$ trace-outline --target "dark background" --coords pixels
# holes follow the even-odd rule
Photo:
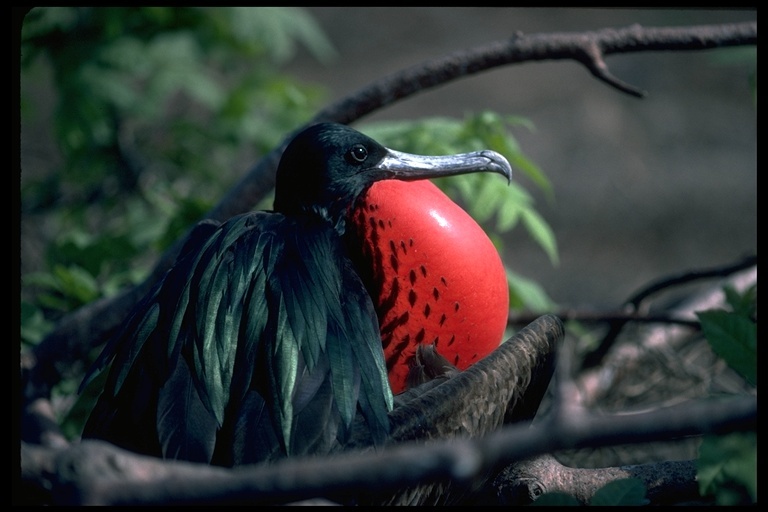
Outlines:
[[[555,201],[550,203],[520,172],[515,176],[536,196],[538,208],[555,231],[561,259],[556,268],[521,228],[508,235],[505,259],[513,270],[541,283],[553,299],[564,306],[615,307],[648,281],[673,273],[728,263],[756,250],[756,103],[749,86],[749,75],[757,66],[753,47],[736,62],[734,49],[685,52],[648,52],[610,56],[605,60],[615,76],[648,92],[646,99],[633,98],[599,82],[581,65],[568,61],[522,64],[489,71],[419,94],[360,121],[428,116],[457,116],[488,109],[528,118],[536,127],[533,133],[521,127],[514,131],[523,151],[542,168],[554,185]],[[728,23],[757,20],[754,10],[696,10],[549,8],[322,8],[310,8],[340,54],[333,63],[324,66],[305,54],[288,68],[299,77],[319,82],[330,89],[332,102],[382,77],[436,56],[511,37],[515,31],[534,33],[584,31],[625,27],[636,23],[649,27]]]

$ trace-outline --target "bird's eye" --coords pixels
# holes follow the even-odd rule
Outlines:
[[[361,144],[356,144],[347,152],[347,160],[351,163],[360,163],[364,162],[368,155],[367,149]]]

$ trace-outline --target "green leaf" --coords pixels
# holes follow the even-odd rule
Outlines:
[[[752,385],[757,385],[757,326],[755,322],[738,314],[722,310],[710,310],[696,313],[700,321],[704,335],[715,353],[722,358],[735,370]]]
[[[510,127],[520,125],[530,127],[530,122],[522,118],[513,116],[506,116],[487,111],[467,115],[463,120],[435,117],[412,121],[379,122],[361,127],[361,131],[388,146],[402,151],[426,154],[443,154],[456,153],[486,149],[491,149],[503,154],[514,168],[521,171],[540,187],[548,197],[552,196],[551,185],[540,169],[522,153],[517,142],[509,131]]]
[[[503,189],[498,188],[499,180],[489,180],[475,179],[477,186],[474,191],[474,194],[470,197],[471,201],[470,205],[472,211],[472,215],[478,223],[484,223],[493,215],[503,201]],[[481,174],[474,174],[473,178],[482,178]],[[501,185],[506,188],[505,184]]]
[[[757,290],[757,285],[755,284],[745,289],[742,293],[741,293],[731,286],[725,286],[723,290],[724,292],[727,304],[732,308],[733,312],[740,315],[749,318],[756,316]]]
[[[510,290],[510,309],[521,310],[527,310],[542,313],[555,309],[556,305],[549,297],[540,285],[529,279],[525,278],[509,269],[505,268]]]
[[[89,302],[98,298],[98,285],[96,280],[90,272],[76,265],[71,265],[66,267],[58,265],[54,267],[54,275],[57,280],[62,293],[77,299],[84,304]]]
[[[554,198],[554,192],[551,183],[540,168],[523,154],[520,152],[510,153],[504,153],[509,155],[508,159],[513,167],[519,169],[533,181],[544,193],[548,200],[552,201]]]
[[[335,49],[312,17],[304,9],[292,7],[236,7],[225,10],[231,35],[239,44],[253,52],[263,49],[275,63],[283,63],[294,57],[296,50],[296,43],[300,43],[320,61],[326,63],[330,62],[336,55]]]
[[[513,204],[506,203],[498,210],[496,229],[501,233],[509,231],[517,225],[520,217],[520,208]]]
[[[98,276],[106,264],[120,261],[127,261],[139,253],[139,248],[134,245],[127,234],[116,232],[108,232],[96,236],[76,228],[63,236],[61,240],[52,247],[53,257],[58,264],[68,266],[75,265],[80,267],[93,276]],[[117,268],[125,268],[121,264]]]
[[[20,333],[22,342],[25,343],[35,345],[50,331],[54,324],[46,320],[44,315],[40,308],[26,301],[22,301],[20,310]]]
[[[697,477],[700,493],[704,496],[714,496],[718,505],[741,505],[757,502],[757,435],[755,431],[745,433],[734,433],[723,436],[706,436],[699,448],[699,457],[697,461]]]
[[[175,212],[169,214],[165,229],[155,242],[159,250],[164,250],[185,234],[191,225],[203,218],[205,214],[212,206],[210,202],[196,197],[191,197],[187,198],[179,198],[176,204]]]
[[[635,506],[646,505],[650,502],[646,497],[646,488],[643,482],[636,478],[627,478],[610,482],[595,492],[590,502],[591,506]]]
[[[132,108],[140,98],[131,81],[127,79],[124,73],[116,70],[99,66],[90,64],[83,67],[81,74],[82,85],[95,94],[97,98],[106,103],[113,103],[119,108]]]
[[[553,232],[549,226],[538,213],[531,209],[527,209],[521,212],[523,222],[531,235],[545,251],[553,265],[557,265],[559,261],[556,240]]]

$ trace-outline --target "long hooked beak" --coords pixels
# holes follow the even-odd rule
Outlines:
[[[489,172],[501,174],[511,181],[512,173],[511,166],[505,157],[495,151],[487,150],[460,154],[440,156],[425,156],[406,153],[387,148],[387,155],[373,168],[384,173],[387,177],[407,181],[465,174],[479,172]]]

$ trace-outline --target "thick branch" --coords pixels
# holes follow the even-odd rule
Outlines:
[[[458,439],[428,443],[403,443],[378,452],[352,452],[330,458],[290,459],[268,466],[257,466],[228,470],[190,463],[170,462],[134,455],[98,441],[85,441],[63,450],[47,449],[26,445],[22,448],[22,470],[27,484],[44,475],[54,475],[49,484],[53,501],[59,504],[152,504],[187,503],[204,504],[284,502],[350,492],[350,489],[371,488],[393,492],[416,481],[427,482],[446,480],[468,481],[500,465],[567,448],[648,442],[681,436],[751,430],[756,428],[757,405],[755,396],[738,396],[723,400],[697,400],[672,407],[638,414],[602,415],[584,414],[567,422],[548,421],[531,428],[526,424],[512,425],[478,440]]]
[[[589,504],[597,491],[608,483],[620,479],[635,478],[643,482],[647,490],[646,497],[651,505],[676,504],[702,500],[696,479],[696,461],[668,461],[649,464],[593,469],[573,468],[562,465],[552,455],[543,455],[513,464],[500,473],[494,484],[500,504],[507,505],[528,505],[542,493],[560,492],[574,497],[583,504]]]

